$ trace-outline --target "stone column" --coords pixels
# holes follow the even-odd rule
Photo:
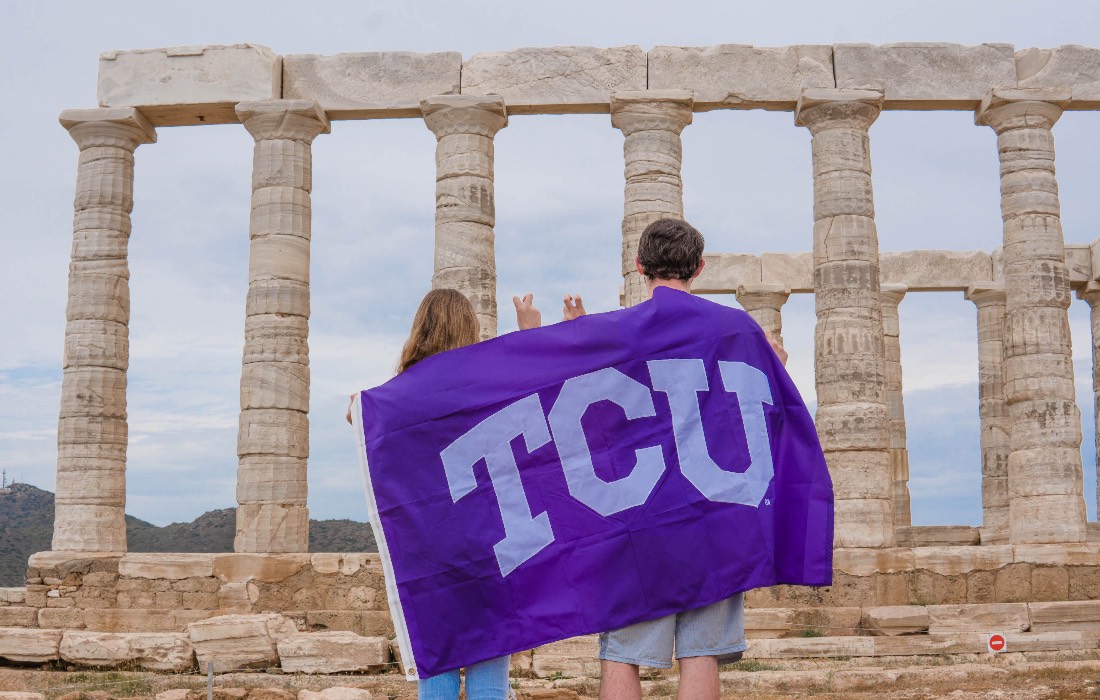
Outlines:
[[[981,428],[983,525],[981,532],[981,544],[1005,544],[1009,542],[1009,502],[1008,465],[1010,449],[1007,408],[1005,404],[1004,357],[1004,326],[1006,293],[1003,282],[971,286],[965,296],[977,306],[977,330],[979,349],[979,404]]]
[[[1011,446],[1008,467],[1010,538],[1013,544],[1083,542],[1087,536],[1083,494],[1080,415],[1075,399],[1068,307],[1071,300],[1068,271],[1065,260],[1054,158],[1054,142],[1051,129],[1063,111],[1054,101],[1069,97],[1050,90],[994,90],[984,99],[976,115],[976,123],[992,127],[998,135],[1004,238],[1003,264],[1006,293],[1004,336],[1006,398]]]
[[[84,552],[126,552],[125,475],[128,432],[126,406],[129,310],[128,249],[133,203],[134,152],[139,144],[156,142],[156,131],[141,113],[129,107],[63,111],[59,119],[80,148],[67,305],[62,390],[57,439],[58,451],[53,550]]]
[[[886,392],[886,363],[880,302],[879,254],[873,202],[868,129],[881,112],[882,92],[865,90],[805,89],[796,110],[796,124],[811,129],[814,183],[814,277],[817,318],[815,346],[818,405],[816,423],[833,480],[836,512],[835,541],[836,547],[890,547],[895,545],[894,507]]]
[[[508,122],[503,98],[492,96],[441,95],[424,99],[420,104],[426,125],[437,136],[436,169],[435,267],[432,282],[433,288],[453,288],[463,293],[472,303],[479,321],[481,340],[497,335],[496,273],[494,243],[495,210],[494,191],[494,136]]]
[[[895,527],[912,526],[910,491],[908,487],[909,471],[901,362],[899,306],[909,288],[905,285],[893,284],[882,284],[880,294],[880,302],[884,335],[884,344],[886,364],[886,397],[889,437],[889,450],[893,483],[893,498],[895,514]]]
[[[683,188],[681,174],[682,148],[680,133],[692,120],[693,92],[683,90],[649,90],[613,93],[610,106],[612,125],[624,133],[625,185],[622,262],[624,281],[622,300],[623,306],[632,306],[647,299],[645,280],[637,274],[635,265],[638,243],[642,232],[650,223],[663,218],[683,219]]]
[[[1085,288],[1078,291],[1078,297],[1088,302],[1091,310],[1092,349],[1093,363],[1093,381],[1096,428],[1095,452],[1096,450],[1097,490],[1096,496],[1098,508],[1100,510],[1100,282],[1092,281]]]
[[[744,310],[751,315],[756,322],[775,339],[782,345],[782,318],[781,309],[788,299],[790,294],[790,288],[784,285],[764,284],[748,284],[739,286],[736,292],[737,300]]]
[[[236,114],[255,140],[250,225],[249,286],[247,298],[238,445],[237,530],[233,549],[238,552],[308,552],[307,480],[309,385],[308,346],[309,290],[309,258],[311,227],[311,143],[317,135],[330,131],[325,113],[312,101],[276,100],[237,104]]]

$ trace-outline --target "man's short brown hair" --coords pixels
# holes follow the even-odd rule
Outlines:
[[[673,219],[660,219],[647,226],[640,238],[638,250],[638,260],[646,277],[650,279],[677,280],[687,281],[692,279],[701,265],[704,246],[704,239],[701,233],[685,221]]]

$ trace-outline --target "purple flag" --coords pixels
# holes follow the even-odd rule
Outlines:
[[[830,585],[832,577],[833,500],[831,483],[812,419],[794,385],[755,322],[744,312],[660,286],[650,301],[631,308],[508,335],[427,358],[385,384],[359,394],[355,415],[369,511],[384,565],[389,602],[407,676],[421,678],[562,639],[599,632],[716,602],[741,591],[778,584]]]

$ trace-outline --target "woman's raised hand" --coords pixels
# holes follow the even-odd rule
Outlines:
[[[563,316],[563,320],[572,320],[583,316],[587,313],[583,306],[583,302],[580,295],[567,295],[564,297]]]
[[[513,301],[516,309],[517,323],[520,330],[523,330],[540,327],[542,323],[541,318],[541,313],[533,304],[533,293],[527,293],[521,298],[517,296],[513,296]]]

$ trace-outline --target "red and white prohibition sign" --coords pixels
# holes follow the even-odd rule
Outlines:
[[[1000,653],[1007,650],[1007,642],[1003,633],[992,633],[988,635],[987,642],[987,648],[990,653]]]

